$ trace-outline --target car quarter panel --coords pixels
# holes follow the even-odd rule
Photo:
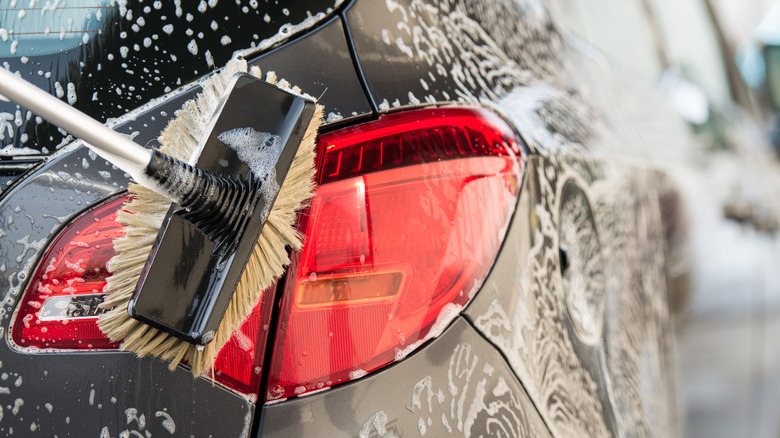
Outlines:
[[[490,276],[465,313],[480,332],[496,345],[506,356],[555,436],[589,436],[620,435],[632,430],[643,435],[672,436],[677,432],[672,343],[664,286],[661,229],[655,217],[656,199],[641,192],[651,174],[630,168],[600,169],[597,163],[586,159],[553,158],[532,157],[526,169],[524,188],[516,216]]]
[[[310,436],[350,436],[364,438],[376,436],[481,436],[548,437],[549,433],[519,382],[500,354],[462,318],[457,318],[444,334],[404,360],[384,370],[347,385],[285,402],[269,405],[263,408],[263,426],[260,436],[267,437]]]
[[[528,145],[531,153],[516,217],[492,273],[465,314],[505,356],[555,436],[619,436],[625,433],[668,436],[677,433],[672,344],[664,274],[663,237],[658,200],[657,175],[647,169],[647,146],[637,134],[615,75],[607,61],[598,52],[560,29],[541,2],[529,0],[484,3],[467,0],[432,1],[412,0],[395,1],[359,0],[346,11],[347,24],[369,93],[380,111],[426,103],[469,102],[491,107],[510,121]],[[562,276],[561,259],[566,259],[569,267]]]

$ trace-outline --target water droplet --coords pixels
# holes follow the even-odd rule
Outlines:
[[[281,398],[284,394],[284,390],[281,386],[277,385],[268,390],[268,394],[267,395],[269,400],[275,400]]]

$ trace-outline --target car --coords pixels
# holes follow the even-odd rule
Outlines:
[[[648,158],[648,131],[683,150],[697,144],[685,123],[651,87],[615,72],[607,57],[567,28],[569,12],[558,3],[535,0],[338,0],[169,2],[144,0],[11,3],[2,10],[1,50],[4,66],[143,145],[155,147],[159,133],[208,77],[235,57],[288,80],[319,100],[327,115],[318,140],[317,190],[298,225],[306,240],[283,277],[263,294],[258,306],[217,357],[208,375],[193,377],[185,362],[170,372],[165,361],[124,352],[101,333],[96,324],[114,238],[123,232],[114,218],[126,199],[128,176],[28,110],[0,101],[2,197],[0,201],[0,290],[6,291],[0,311],[4,340],[0,346],[0,434],[29,436],[556,436],[672,436],[679,433],[673,329],[668,290],[674,279],[673,259],[685,235],[675,186]]]

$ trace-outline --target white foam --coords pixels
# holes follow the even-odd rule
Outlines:
[[[241,160],[246,163],[255,174],[259,176],[269,167],[277,161],[282,149],[281,138],[278,136],[263,132],[259,132],[250,127],[245,128],[238,128],[226,131],[218,135],[218,139],[228,146],[235,150]]]
[[[262,189],[265,205],[262,215],[267,216],[273,201],[280,188],[277,178],[275,165],[281,154],[283,145],[279,136],[264,132],[259,132],[250,127],[236,128],[219,134],[218,139],[235,151],[242,162],[246,163],[254,175],[262,181]]]
[[[56,81],[54,84],[55,88],[55,93],[58,98],[61,98],[66,95],[65,94],[64,90],[60,83]]]
[[[198,51],[198,47],[197,42],[193,39],[188,43],[187,48],[190,53],[194,55],[197,55]]]
[[[67,86],[67,99],[69,104],[71,105],[75,104],[77,100],[77,96],[75,86],[72,82],[68,82],[66,88]]]

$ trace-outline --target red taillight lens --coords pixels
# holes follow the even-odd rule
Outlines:
[[[122,235],[121,225],[115,222],[117,212],[127,198],[117,198],[105,203],[75,219],[55,238],[46,252],[29,283],[18,310],[12,332],[12,340],[22,348],[43,349],[115,349],[119,345],[110,342],[99,329],[96,323],[100,310],[98,306],[103,300],[103,287],[109,274],[106,268],[107,261],[114,256],[113,239]]]
[[[276,287],[275,283],[265,291],[256,306],[238,330],[234,332],[232,337],[219,352],[214,363],[214,376],[215,380],[256,400],[259,392],[264,359],[263,352],[265,352],[272,306],[273,292]]]
[[[307,240],[301,253],[294,256],[288,275],[266,399],[270,400],[297,395],[362,376],[406,355],[423,341],[444,327],[472,296],[492,265],[515,205],[520,180],[519,141],[507,124],[488,111],[477,109],[447,108],[420,110],[381,117],[378,121],[321,136],[319,143],[319,187],[301,226]]]
[[[116,222],[116,214],[128,198],[127,196],[105,201],[74,220],[55,237],[40,262],[24,293],[13,324],[12,339],[16,345],[29,351],[84,350],[111,350],[119,348],[119,343],[110,343],[97,326],[106,278],[110,275],[106,268],[107,262],[115,255],[113,240],[123,234],[122,225]],[[256,398],[259,390],[262,361],[262,354],[257,354],[265,349],[271,305],[265,302],[271,299],[265,293],[253,311],[217,356],[214,369],[215,380],[242,393]]]

